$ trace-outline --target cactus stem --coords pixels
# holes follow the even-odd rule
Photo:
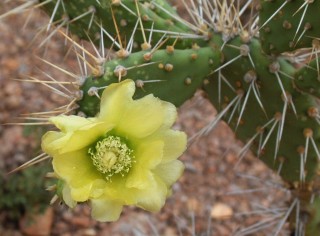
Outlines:
[[[241,161],[249,150],[250,150],[250,148],[255,140],[258,136],[260,137],[259,140],[263,139],[262,138],[263,131],[264,130],[260,129],[250,138],[251,139],[247,141],[245,146],[242,148],[241,149],[237,154],[239,161]],[[258,150],[259,151],[260,149],[260,144]],[[261,143],[260,141],[259,143]]]
[[[135,83],[137,88],[139,88],[143,89],[143,88],[146,82],[147,83],[152,83],[165,82],[165,80],[144,80],[146,81],[142,80],[136,80]]]
[[[98,93],[98,90],[100,90],[96,87],[92,87],[87,91],[89,92],[87,92],[89,96],[95,96],[100,99],[101,99]]]
[[[131,14],[135,16],[136,17],[137,17],[136,13],[129,8],[124,4],[123,4],[121,0],[112,0],[112,3],[110,3],[114,6],[120,6],[120,5]]]
[[[282,94],[286,102],[287,100],[288,102],[287,92],[286,92],[282,83],[281,78],[278,72],[276,70],[274,73],[277,79],[279,85],[282,91]]]
[[[145,32],[142,21],[139,7],[138,2],[139,1],[135,0],[135,4],[138,16],[139,25],[140,25],[143,38],[144,44],[147,44],[147,41],[146,37]],[[144,50],[145,50],[143,47],[141,48]]]
[[[258,86],[256,82],[257,76],[255,71],[251,70],[244,75],[244,81],[251,84],[250,85],[249,88],[247,92],[249,94],[251,89],[253,90],[255,97],[259,105],[264,113],[267,119],[268,117],[266,111],[260,98],[260,95]]]
[[[305,155],[305,163],[307,160],[307,156],[309,144],[310,140],[312,145],[312,146],[314,150],[316,153],[318,159],[320,162],[320,154],[319,149],[318,149],[315,141],[313,137],[313,130],[309,128],[305,128],[303,133],[306,139],[305,150],[306,148]]]
[[[236,93],[236,89],[232,86],[222,73],[220,69],[218,72],[218,92],[219,106],[221,103],[221,81],[222,81],[235,93]]]
[[[239,98],[237,102],[232,110],[229,118],[228,123],[230,123],[236,111],[240,109],[242,99],[244,95],[244,91],[241,89],[239,89],[235,92],[237,93],[237,97]]]
[[[100,44],[103,44],[100,46],[102,46],[100,50],[101,51],[100,53],[98,48],[97,50],[97,48],[88,34],[86,33],[87,36],[89,40],[91,45],[97,56],[96,63],[99,65],[101,65],[105,63],[106,59],[104,51],[103,42],[103,35],[104,34],[100,33]],[[83,48],[83,47],[84,46],[80,47]]]
[[[190,33],[176,32],[167,30],[151,29],[144,29],[147,31],[151,31],[157,33],[161,33],[165,35],[163,36],[170,36],[171,38],[182,39],[204,39],[204,36],[202,35],[194,34]]]
[[[98,24],[100,28],[100,31],[104,32],[103,33],[103,34],[101,33],[101,35],[105,34],[112,42],[112,44],[116,45],[118,49],[121,49],[121,45],[117,42],[117,40],[110,35],[102,26],[102,24],[100,24],[100,26],[97,22],[97,26]]]
[[[215,69],[213,73],[215,73],[226,67],[235,61],[242,57],[242,55],[240,54],[237,56],[232,59],[231,59],[227,62],[216,69]]]
[[[281,9],[285,7],[285,6],[289,1],[290,0],[285,0],[281,6],[265,21],[259,28],[258,31],[260,31],[264,26],[270,22],[270,20],[272,20],[277,13],[281,11]]]
[[[267,124],[269,125],[268,123],[272,124],[272,125],[264,140],[262,140],[262,144],[261,145],[260,150],[258,150],[259,157],[262,152],[261,152],[265,147],[277,125],[279,126],[278,129],[278,133],[276,134],[279,134],[279,130],[281,129],[281,119],[282,115],[281,113],[277,113],[274,117],[274,118],[270,120]],[[266,128],[266,126],[263,126],[263,128]],[[277,144],[278,142],[280,140],[277,140]],[[279,137],[279,135],[276,136]]]
[[[279,162],[279,166],[277,172],[276,172],[279,176],[280,174],[285,161],[285,158],[281,156],[279,157],[278,158]]]
[[[154,1],[153,0],[152,4],[165,13],[173,19],[179,22],[187,27],[191,30],[197,32],[198,30],[202,30],[200,28],[192,24],[181,18],[176,15],[174,15],[171,13],[166,9],[161,6]]]
[[[91,14],[91,17],[88,25],[88,29],[86,30],[90,30],[90,28],[91,28],[94,17],[96,11],[94,6],[90,6],[87,11],[78,16],[74,18],[67,23],[71,24],[69,23],[74,23],[75,21],[80,20],[80,19],[85,17],[86,16]]]
[[[287,111],[288,106],[288,102],[285,102],[281,116],[279,122],[280,122],[277,134],[276,143],[275,151],[275,155],[274,159],[276,159],[276,156],[278,152],[280,146],[280,142],[282,137],[284,125],[285,123],[285,119]]]
[[[236,131],[239,125],[244,111],[248,101],[248,97],[249,98],[252,87],[253,84],[254,86],[254,83],[252,83],[249,87],[248,92],[247,90],[246,95],[243,102],[242,108],[241,108],[239,116],[237,122],[235,129],[235,131]],[[259,98],[258,99],[259,101]]]
[[[303,148],[300,154],[300,181],[303,183],[301,184],[305,183],[305,175],[306,177],[305,168],[305,160],[304,162],[305,157],[304,156],[305,148]]]
[[[262,102],[260,98],[259,89],[255,79],[252,81],[251,82],[249,88],[247,92],[247,94],[248,98],[251,90],[252,90],[259,105],[264,113],[267,119],[268,117],[268,116]]]
[[[304,27],[304,29],[298,38],[293,47],[296,47],[299,42],[308,30],[311,28],[311,24],[310,23],[306,23]]]
[[[202,136],[209,134],[216,126],[218,123],[222,118],[230,109],[234,104],[236,104],[235,108],[236,107],[238,106],[241,100],[242,96],[242,94],[238,94],[238,95],[234,97],[226,107],[208,124],[191,137],[188,139],[189,147],[195,141]]]
[[[295,41],[295,39],[299,31],[301,26],[307,10],[309,5],[310,4],[306,4],[307,2],[306,0],[303,5],[300,7],[296,13],[294,13],[294,15],[299,11],[301,10],[299,9],[303,9],[302,8],[305,4],[304,10],[301,17],[297,28],[294,36],[293,41]]]
[[[307,110],[309,111],[307,112],[309,117],[314,118],[319,125],[320,123],[320,115],[318,110],[319,109],[315,107],[311,107]]]
[[[117,38],[119,42],[120,46],[120,51],[124,50],[122,43],[121,37],[118,26],[117,22],[115,18],[114,11],[113,13],[113,8],[111,8],[111,13],[113,22],[116,32]],[[122,54],[118,54],[118,57],[122,58],[124,58],[119,56]]]
[[[136,33],[139,22],[139,20],[137,20],[132,32],[131,37],[130,35],[129,44],[128,42],[126,50],[130,52],[131,54],[132,52],[132,51],[134,43],[134,37]],[[150,45],[151,39],[151,37],[153,32],[151,29],[150,35],[149,42],[148,40],[148,45]],[[152,28],[153,30],[153,26],[152,24]],[[143,46],[142,47],[143,49]]]

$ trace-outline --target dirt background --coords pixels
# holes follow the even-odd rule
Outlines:
[[[73,210],[68,210],[64,205],[54,204],[46,215],[41,217],[43,222],[32,228],[24,225],[20,219],[18,223],[9,222],[5,216],[8,212],[0,211],[0,235],[20,235],[24,233],[30,235],[86,235],[90,236],[101,235],[189,235],[244,235],[246,228],[260,223],[263,229],[250,235],[273,235],[278,221],[270,221],[279,208],[284,207],[288,196],[281,186],[280,180],[259,161],[249,154],[240,162],[236,156],[242,145],[225,123],[220,122],[218,126],[206,136],[202,137],[192,144],[181,158],[186,166],[185,173],[173,187],[173,193],[160,213],[152,214],[133,207],[125,207],[120,220],[114,223],[98,223],[90,218],[90,209],[84,205],[80,205]],[[54,64],[58,65],[76,73],[78,69],[74,55],[65,56],[69,50],[62,37],[53,37],[45,47],[36,48],[43,39],[43,35],[33,39],[49,19],[37,11],[10,16],[0,21],[0,124],[19,122],[17,118],[22,114],[30,112],[48,111],[65,104],[67,101],[40,84],[15,81],[15,79],[24,79],[28,76],[45,79],[42,70],[58,80],[66,81],[71,79],[60,72],[42,62],[38,57],[47,59]],[[39,138],[23,135],[24,127],[17,125],[1,125],[0,130],[0,169],[7,172],[35,156],[39,150]],[[183,105],[179,110],[179,119],[174,127],[185,131],[190,137],[196,133],[214,119],[216,112],[199,91],[194,98]],[[0,15],[18,5],[12,1],[0,1]],[[284,229],[281,234],[287,235]]]

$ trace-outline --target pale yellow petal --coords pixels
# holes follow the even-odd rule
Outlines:
[[[69,132],[65,134],[60,132],[50,131],[45,134],[42,139],[42,149],[48,154],[54,157],[55,155],[76,151],[89,146],[95,143],[100,137],[104,135],[112,129],[114,125],[101,122],[99,123],[91,123],[84,126],[75,131]]]
[[[151,137],[144,139],[143,142],[147,142],[147,141],[151,142],[153,140],[160,140],[164,142],[163,155],[162,162],[169,162],[173,160],[175,160],[181,156],[186,149],[187,147],[187,137],[185,133],[180,131],[172,130],[167,129],[156,133]]]
[[[42,140],[41,147],[44,152],[52,156],[56,154],[58,151],[60,149],[65,146],[65,142],[66,144],[69,140],[71,136],[71,132],[67,135],[61,132],[51,131],[50,131],[43,135]]]
[[[187,147],[187,135],[183,132],[178,131],[174,130],[167,130],[164,134],[163,139],[164,143],[164,147],[163,162],[174,160],[180,157],[186,149]]]
[[[104,91],[101,100],[100,112],[98,119],[102,121],[115,124],[115,129],[118,134],[130,139],[131,138],[143,138],[149,136],[159,129],[170,128],[176,119],[177,114],[175,106],[170,103],[161,100],[150,94],[140,99],[134,100],[132,99],[135,89],[135,85],[133,81],[129,80],[122,81],[124,82],[109,85]]]
[[[90,182],[90,184],[79,186],[81,187],[76,187],[76,188],[70,185],[71,186],[70,188],[71,198],[75,201],[80,202],[84,202],[88,200],[89,200],[91,193],[92,189],[92,185]]]
[[[126,186],[126,182],[127,178],[126,177],[118,176],[112,176],[112,181],[107,183],[107,185],[105,189],[105,194],[108,196],[112,199],[116,199],[123,202],[126,205],[133,205],[136,203],[136,199],[135,192],[137,192],[137,189],[133,188],[127,188]]]
[[[121,135],[126,136],[129,138],[143,138],[148,136],[152,134],[160,128],[164,123],[166,119],[165,115],[166,111],[160,99],[156,98],[151,94],[149,95],[137,100],[134,100],[126,109],[122,111],[121,119],[117,121],[115,129]]]
[[[123,115],[123,110],[124,112],[129,105],[133,102],[132,97],[135,91],[135,83],[131,80],[125,80],[120,83],[115,83],[108,86],[103,92],[101,99],[100,108],[100,112],[97,119],[116,124]]]
[[[167,129],[171,128],[175,121],[176,121],[177,117],[177,110],[175,106],[171,103],[164,101],[161,100],[162,110],[163,108],[164,116],[165,118],[161,127],[161,129]]]
[[[77,151],[64,154],[58,155],[53,158],[53,167],[58,176],[64,180],[69,186],[71,190],[71,194],[74,200],[78,201],[87,200],[91,194],[93,185],[95,181],[103,178],[93,165],[91,159],[86,152],[86,150]]]
[[[136,188],[140,189],[147,188],[151,184],[152,178],[152,174],[150,171],[158,165],[162,161],[163,151],[163,142],[159,140],[155,141],[142,143],[136,147],[136,149],[134,153],[135,157],[135,162],[132,167],[126,178],[127,178],[126,187],[131,188]]]
[[[148,170],[144,170],[134,169],[133,171],[132,169],[127,179],[126,186],[128,188],[132,188],[143,189],[148,188],[151,183],[150,184],[150,179],[151,181],[153,177],[151,172]]]
[[[65,204],[71,208],[74,208],[77,204],[77,202],[72,198],[71,194],[71,190],[67,184],[64,184],[63,186],[62,193],[62,197]]]
[[[118,220],[122,210],[123,206],[122,204],[117,201],[114,201],[106,199],[100,198],[102,199],[92,199],[90,200],[92,209],[91,213],[93,218],[98,221],[105,222],[110,222]]]
[[[99,138],[103,136],[108,132],[114,127],[113,124],[101,123],[95,123],[86,126],[73,132],[70,138],[66,144],[65,145],[65,146],[60,149],[59,148],[59,153],[62,154],[68,152],[76,151],[89,146],[95,143]]]
[[[104,194],[106,186],[107,186],[106,181],[103,179],[97,179],[92,182],[86,185],[79,187],[74,187],[74,185],[72,185],[71,192],[72,199],[79,202],[83,202],[89,200],[87,199],[97,198],[101,197]]]
[[[159,211],[164,204],[168,193],[168,189],[165,183],[157,176],[153,174],[152,178],[148,179],[149,183],[148,187],[143,189],[132,188],[128,188],[124,178],[112,179],[112,182],[108,183],[106,189],[105,187],[106,193],[111,199],[117,199],[122,202],[126,205],[135,205],[147,210],[155,212],[155,211]]]
[[[165,183],[164,183],[159,179],[156,176],[153,183],[151,188],[144,189],[136,193],[137,204],[136,205],[146,210],[153,212],[158,212],[162,208],[165,203],[166,198],[168,193],[168,189]]]
[[[64,115],[62,115],[58,116],[52,117],[48,120],[52,123],[63,132],[68,132],[73,131],[85,126],[96,122],[96,120],[95,118],[87,119],[83,117],[72,115],[68,116]]]
[[[182,175],[184,168],[184,166],[182,162],[178,160],[174,160],[174,161],[163,163],[157,166],[152,172],[156,175],[169,187],[175,182],[176,182],[181,175]]]

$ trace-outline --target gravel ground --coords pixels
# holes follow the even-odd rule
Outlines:
[[[266,214],[267,209],[276,209],[285,206],[288,195],[282,190],[280,180],[262,163],[253,156],[248,154],[243,160],[239,162],[237,155],[242,145],[225,123],[221,122],[213,131],[192,143],[185,154],[181,158],[187,167],[181,179],[173,187],[173,193],[160,213],[156,214],[150,214],[136,208],[126,207],[119,221],[114,223],[98,223],[90,218],[90,209],[85,206],[78,206],[75,210],[71,211],[58,204],[52,206],[53,214],[48,214],[43,218],[49,225],[51,235],[93,235],[219,235],[241,235],[242,230],[257,223],[272,219],[272,213]],[[43,71],[60,80],[71,80],[60,72],[42,62],[38,57],[47,59],[51,62],[72,71],[76,71],[76,62],[74,56],[65,57],[69,48],[64,45],[64,39],[55,36],[45,47],[37,48],[42,37],[37,38],[30,47],[30,43],[39,30],[48,19],[36,10],[30,20],[27,14],[12,16],[0,21],[0,124],[18,122],[17,117],[23,113],[32,112],[47,111],[66,104],[66,100],[51,92],[45,87],[38,84],[14,81],[17,79],[24,79],[28,76],[44,78]],[[9,171],[31,158],[39,150],[39,138],[23,136],[23,127],[18,125],[0,126],[0,170]],[[176,124],[176,128],[186,131],[189,138],[214,119],[215,111],[199,91],[194,98],[183,105],[179,110],[179,119]],[[24,227],[12,224],[4,219],[7,212],[0,212],[0,235],[22,235],[22,232],[28,233]],[[273,224],[259,232],[250,235],[271,235],[277,225]],[[16,3],[0,3],[0,14],[13,8]],[[36,235],[34,230],[28,235]],[[283,230],[282,235],[288,235]]]

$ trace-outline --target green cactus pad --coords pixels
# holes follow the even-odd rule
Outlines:
[[[208,94],[210,100],[220,112],[226,112],[222,119],[227,121],[234,130],[239,139],[243,141],[245,146],[252,149],[263,162],[280,174],[284,180],[291,182],[303,180],[307,181],[312,178],[319,157],[318,155],[320,134],[319,125],[314,117],[309,116],[310,109],[318,110],[318,105],[313,96],[303,93],[296,89],[293,83],[295,68],[284,59],[279,58],[274,61],[270,58],[261,53],[261,47],[257,39],[252,39],[248,45],[250,53],[246,56],[238,57],[241,53],[241,47],[245,48],[239,38],[235,38],[224,46],[223,53],[227,67],[222,65],[210,79],[210,83],[203,87]],[[243,149],[239,156],[245,153],[246,149]],[[223,42],[216,41],[219,45]],[[235,61],[227,65],[231,60]]]
[[[150,51],[145,51],[134,53],[124,59],[118,59],[107,62],[104,66],[105,74],[99,78],[89,77],[81,88],[83,92],[83,99],[78,102],[80,107],[79,111],[83,112],[89,116],[93,116],[98,112],[99,106],[99,100],[91,91],[96,89],[101,96],[104,87],[124,79],[131,79],[136,81],[137,89],[134,98],[139,98],[151,93],[163,100],[168,101],[178,106],[194,95],[196,90],[201,87],[204,78],[214,70],[220,64],[220,52],[209,47],[207,48],[183,50],[168,49],[156,50],[150,57]]]
[[[295,75],[295,83],[298,88],[305,92],[315,96],[320,99],[320,74],[319,67],[320,67],[319,63],[319,59],[315,59],[309,63],[299,70]]]
[[[313,236],[319,234],[320,228],[320,210],[319,212],[320,206],[320,197],[318,196],[316,196],[313,202],[309,204],[307,211],[305,214],[307,213],[308,215],[308,221],[306,225],[306,230],[305,235],[308,236]]]
[[[114,1],[110,0],[70,1],[53,0],[42,7],[51,17],[54,24],[63,26],[69,29],[75,35],[82,39],[91,40],[98,44],[102,31],[104,34],[104,46],[109,48],[114,45],[114,41],[120,42],[124,48],[134,33],[134,46],[133,51],[140,49],[140,45],[148,41],[151,29],[153,29],[152,36],[152,40],[151,44],[156,44],[166,32],[185,33],[190,33],[187,26],[176,19],[180,19],[173,8],[164,0],[159,0],[155,1],[157,6],[161,6],[161,10],[149,1],[139,1],[136,6],[135,1],[129,0]],[[180,40],[176,43],[176,47],[184,47],[192,45],[192,40]],[[168,43],[172,43],[175,39],[171,38]],[[144,26],[142,31],[141,23]],[[141,17],[139,22],[139,12]],[[39,1],[44,3],[44,0]]]
[[[313,38],[319,38],[320,36],[319,20],[320,6],[320,1],[315,0],[296,0],[292,1],[286,0],[269,1],[265,0],[260,0],[261,5],[259,14],[260,26],[260,40],[264,51],[268,54],[279,54],[287,51],[291,51],[302,48],[312,47],[312,42]]]

